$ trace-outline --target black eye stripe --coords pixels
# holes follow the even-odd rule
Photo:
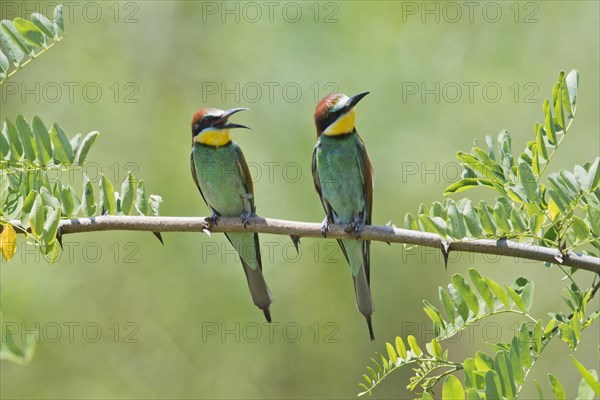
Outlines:
[[[319,127],[321,131],[323,131],[334,122],[339,118],[343,111],[341,108],[340,110],[329,112],[325,118],[320,121],[319,122]]]

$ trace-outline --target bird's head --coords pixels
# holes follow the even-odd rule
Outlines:
[[[229,133],[231,129],[240,128],[251,129],[243,125],[232,123],[228,123],[228,118],[239,111],[248,110],[247,108],[236,108],[224,111],[219,109],[211,108],[202,108],[194,114],[192,121],[192,135],[193,141],[206,145],[218,147],[226,145],[231,141]]]
[[[316,108],[314,117],[317,130],[317,136],[323,135],[331,136],[340,135],[353,132],[355,128],[354,124],[355,118],[355,107],[358,102],[370,92],[365,92],[351,97],[338,93],[328,95],[320,101]]]

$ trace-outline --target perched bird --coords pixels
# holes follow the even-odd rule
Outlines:
[[[252,179],[244,156],[239,146],[230,139],[230,130],[236,128],[247,128],[246,126],[227,122],[230,116],[247,108],[235,108],[227,111],[211,108],[203,108],[194,114],[192,121],[192,136],[191,169],[192,176],[205,202],[212,211],[209,221],[217,225],[219,216],[234,217],[241,217],[245,225],[250,217],[255,215],[255,209]],[[247,279],[253,303],[262,310],[267,321],[271,322],[269,307],[272,302],[272,296],[263,276],[258,234],[254,233],[226,233],[226,236],[238,253]]]
[[[365,92],[350,98],[342,94],[331,94],[322,99],[317,106],[314,117],[317,131],[317,142],[312,153],[312,171],[315,187],[326,213],[322,229],[323,235],[326,236],[329,224],[347,224],[346,232],[353,232],[359,237],[364,224],[371,225],[373,184],[373,173],[371,163],[363,142],[355,129],[355,106],[369,92]],[[371,315],[375,311],[370,288],[370,241],[354,240],[337,240],[352,271],[357,307],[366,319],[371,340],[374,338]]]

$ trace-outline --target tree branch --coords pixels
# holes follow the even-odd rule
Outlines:
[[[218,224],[212,225],[203,217],[157,217],[135,216],[100,216],[98,217],[64,220],[60,221],[59,230],[61,235],[86,232],[109,231],[190,232],[201,232],[207,230],[211,232],[251,232],[302,237],[322,238],[320,223],[312,223],[255,217],[250,219],[250,223],[245,228],[240,218],[219,218]],[[600,273],[600,258],[569,252],[562,254],[556,249],[531,244],[514,242],[506,239],[482,239],[448,242],[436,234],[418,231],[395,228],[388,226],[365,226],[360,238],[365,240],[400,243],[424,246],[443,250],[499,255],[548,262]],[[345,225],[330,225],[326,238],[337,239],[356,239],[355,235],[344,231]],[[11,221],[12,226],[20,227],[20,221]]]

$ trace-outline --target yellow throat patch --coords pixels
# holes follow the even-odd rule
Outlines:
[[[355,126],[355,111],[356,110],[352,109],[340,117],[333,123],[324,130],[323,134],[330,136],[345,134],[352,132]]]
[[[227,144],[231,141],[229,129],[225,129],[221,130],[210,130],[203,132],[196,136],[195,140],[199,143],[210,146],[219,147],[223,146]]]

